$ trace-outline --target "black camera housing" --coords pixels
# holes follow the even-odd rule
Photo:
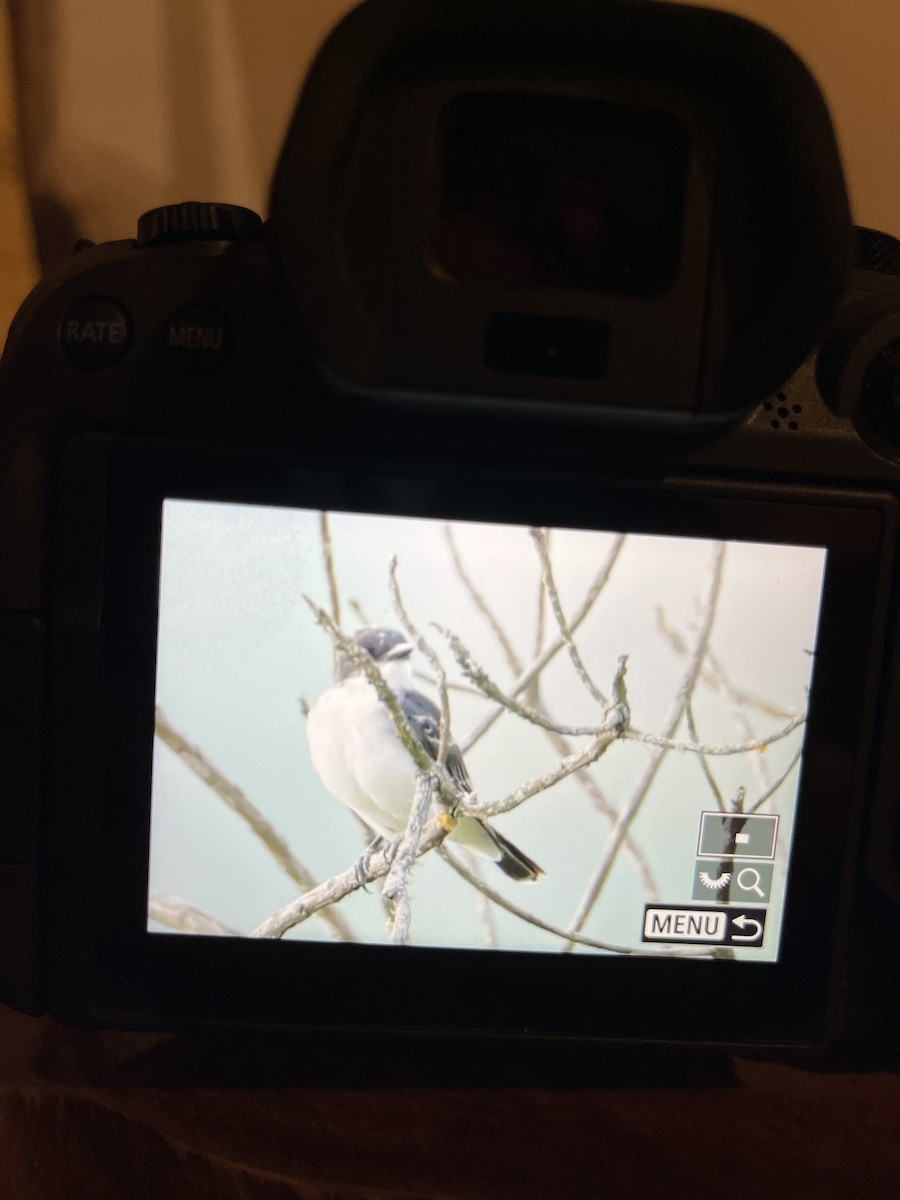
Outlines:
[[[268,227],[243,208],[187,203],[144,214],[136,238],[86,249],[33,292],[16,318],[3,356],[0,499],[3,785],[0,825],[0,994],[14,1005],[75,1021],[153,1027],[240,1024],[512,1034],[753,1045],[810,1045],[831,1036],[864,1036],[873,1001],[893,1003],[889,980],[900,897],[900,825],[894,790],[900,747],[890,735],[900,713],[895,564],[900,457],[900,255],[892,239],[859,230],[856,264],[846,286],[851,230],[836,148],[824,104],[803,66],[775,39],[736,17],[658,4],[473,4],[370,0],[331,35],[302,95],[275,179]],[[777,963],[682,962],[309,944],[147,934],[146,897],[161,502],[169,496],[827,545],[829,560],[788,904]],[[580,135],[600,113],[606,122],[601,151],[620,165],[609,189],[655,179],[646,219],[659,237],[657,262],[602,247],[598,257],[533,254],[528,266],[480,268],[447,234],[448,193],[488,187],[447,162],[483,127],[486,162],[503,127],[544,150],[568,121],[578,133],[563,175],[582,163]],[[374,982],[360,1006],[357,980]]]

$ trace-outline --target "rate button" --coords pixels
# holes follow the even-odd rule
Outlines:
[[[102,298],[95,297],[80,301],[69,310],[59,325],[58,334],[59,341],[68,357],[80,366],[95,367],[110,365],[122,357],[128,348],[130,337],[130,324],[127,314],[116,302]]]

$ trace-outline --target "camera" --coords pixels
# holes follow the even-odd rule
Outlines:
[[[274,175],[269,221],[229,204],[177,203],[142,215],[135,238],[84,248],[27,299],[12,325],[0,368],[3,801],[0,807],[0,995],[15,1006],[85,1024],[156,1028],[252,1026],[792,1047],[873,1036],[896,998],[896,922],[900,893],[896,536],[900,456],[900,243],[852,226],[830,120],[810,74],[772,34],[724,13],[652,3],[368,0],[334,31],[311,69]]]

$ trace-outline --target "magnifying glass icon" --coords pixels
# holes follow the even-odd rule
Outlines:
[[[761,899],[765,899],[765,895],[760,886],[760,873],[754,868],[750,867],[746,867],[738,873],[736,881],[739,887],[747,891],[751,891],[757,894]]]

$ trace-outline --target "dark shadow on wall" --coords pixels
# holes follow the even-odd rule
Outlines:
[[[61,197],[55,194],[41,177],[39,166],[49,151],[57,124],[56,115],[57,95],[50,83],[57,76],[58,25],[56,0],[8,0],[11,51],[17,101],[17,123],[23,175],[35,237],[35,249],[42,274],[66,258],[79,235],[77,219]]]

